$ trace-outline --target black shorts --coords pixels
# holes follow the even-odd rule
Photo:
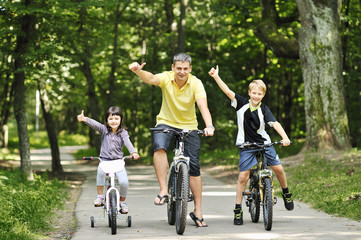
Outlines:
[[[200,149],[201,145],[200,138],[197,132],[192,132],[185,138],[184,148],[185,148],[184,152],[185,156],[190,157],[190,176],[200,176],[200,168],[199,161]],[[153,137],[153,152],[154,152],[160,149],[164,149],[166,153],[171,141],[175,136],[174,132],[165,133],[161,132],[154,132]],[[160,124],[155,127],[158,128],[170,128],[178,131],[182,130],[164,124]]]

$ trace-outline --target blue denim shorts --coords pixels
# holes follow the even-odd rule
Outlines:
[[[260,150],[256,149],[240,149],[239,156],[239,168],[240,172],[245,171],[250,169],[257,164],[257,160],[256,153]],[[269,166],[278,165],[282,164],[273,146],[266,148],[266,150],[265,155],[267,159],[267,165]]]
[[[190,176],[201,176],[200,171],[199,158],[201,145],[200,138],[197,132],[192,132],[186,137],[184,145],[185,150],[184,151],[185,156],[190,157]],[[175,136],[173,132],[166,133],[158,132],[154,132],[153,137],[153,152],[154,152],[160,149],[164,149],[167,152],[169,146],[171,141]],[[164,124],[160,124],[155,127],[160,128],[171,128],[178,131],[182,130]]]

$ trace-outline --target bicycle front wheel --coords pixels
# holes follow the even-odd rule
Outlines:
[[[249,205],[249,210],[251,217],[252,222],[256,223],[259,221],[260,213],[260,196],[258,182],[258,177],[254,175],[251,177],[250,184],[249,190],[250,189],[252,193],[252,197],[250,202]]]
[[[110,194],[110,201],[109,218],[111,230],[111,234],[114,235],[117,233],[117,225],[116,221],[117,213],[117,205],[116,207],[117,202],[116,197],[116,193],[113,191],[111,191]]]
[[[168,188],[169,200],[167,204],[167,209],[168,221],[169,225],[173,225],[175,224],[176,214],[175,198],[174,187],[174,168],[172,168],[170,174],[168,181]]]
[[[264,178],[264,187],[263,192],[264,190],[263,208],[264,226],[266,230],[270,231],[272,227],[273,210],[273,206],[272,187],[272,180],[269,178]]]
[[[176,209],[176,232],[181,235],[184,232],[186,224],[187,216],[187,212],[189,193],[189,178],[188,167],[186,163],[179,163],[178,176],[177,176]]]

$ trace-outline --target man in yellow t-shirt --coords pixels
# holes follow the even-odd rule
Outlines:
[[[147,71],[142,70],[146,62],[139,65],[136,61],[129,65],[129,69],[135,73],[145,83],[160,87],[162,91],[162,104],[160,112],[157,117],[156,127],[159,128],[169,127],[175,129],[184,129],[195,130],[198,126],[198,122],[196,117],[195,102],[200,111],[206,127],[204,131],[205,136],[213,136],[214,132],[211,115],[207,103],[207,96],[203,85],[201,81],[190,73],[192,69],[191,61],[191,57],[183,52],[175,55],[173,59],[172,70],[158,74],[154,74]],[[185,155],[190,157],[190,185],[194,198],[194,211],[190,215],[199,228],[208,226],[203,220],[202,209],[202,185],[199,162],[200,144],[200,137],[196,134],[190,134],[185,141]],[[166,152],[170,142],[173,137],[172,134],[167,134],[161,133],[154,133],[153,157],[154,161],[154,165],[160,188],[160,192],[153,202],[157,205],[162,205],[168,201],[168,193],[166,180],[167,176],[168,162]]]

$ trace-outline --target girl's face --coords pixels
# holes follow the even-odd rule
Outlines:
[[[110,126],[111,127],[113,132],[116,132],[118,128],[120,125],[121,121],[121,117],[118,115],[112,115],[112,114],[108,116],[107,122],[108,126]]]
[[[264,93],[260,88],[256,87],[254,87],[254,88],[248,91],[250,97],[250,101],[252,106],[255,107],[260,103],[263,98],[265,94]]]

